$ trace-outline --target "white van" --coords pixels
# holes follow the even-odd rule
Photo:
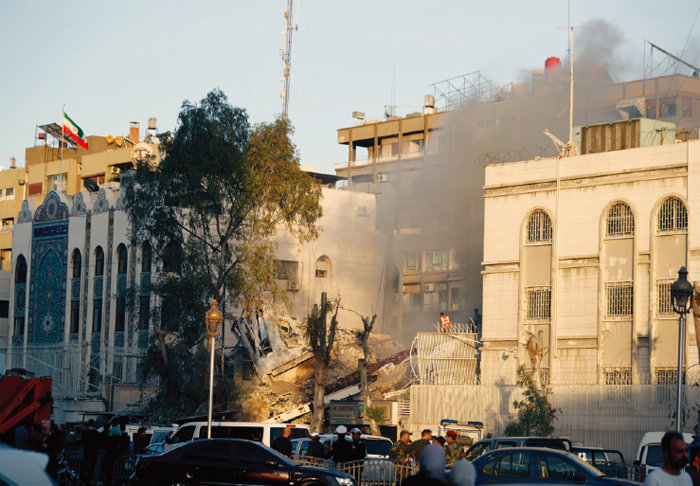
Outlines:
[[[641,467],[640,482],[643,482],[644,478],[652,471],[662,466],[664,462],[663,455],[661,449],[661,440],[666,432],[646,432],[642,438],[639,445],[636,457],[635,464]],[[693,436],[689,433],[682,433],[685,443],[690,444],[693,440]]]
[[[211,438],[233,438],[246,439],[258,441],[270,447],[275,438],[282,435],[284,428],[292,428],[290,439],[309,437],[310,433],[308,425],[267,422],[242,422],[212,421]],[[165,450],[171,448],[176,444],[201,439],[206,439],[208,426],[206,421],[183,423],[174,434],[171,441],[165,444]]]

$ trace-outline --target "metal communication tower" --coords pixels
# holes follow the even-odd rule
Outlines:
[[[283,55],[283,75],[284,89],[281,95],[283,99],[283,116],[286,121],[288,118],[288,106],[290,82],[291,56],[292,42],[292,36],[293,30],[296,30],[297,26],[292,27],[293,17],[293,0],[288,0],[288,7],[284,14],[286,21],[284,32],[286,39],[286,46]]]

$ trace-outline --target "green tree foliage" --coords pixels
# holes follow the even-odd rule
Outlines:
[[[289,138],[293,128],[284,120],[250,126],[245,110],[231,106],[222,91],[211,91],[199,104],[184,101],[174,133],[161,137],[161,161],[141,160],[128,182],[123,179],[125,206],[133,223],[135,241],[148,241],[153,248],[155,261],[161,266],[159,277],[153,281],[151,291],[160,298],[161,306],[154,309],[151,322],[157,338],[152,344],[143,372],[159,374],[162,384],[158,401],[182,401],[181,407],[171,404],[183,416],[201,404],[199,389],[205,394],[206,361],[201,363],[193,349],[205,341],[204,316],[212,297],[227,305],[225,319],[230,322],[240,317],[251,319],[261,305],[285,300],[285,291],[277,283],[274,234],[282,230],[304,243],[318,235],[316,221],[321,215],[320,188],[308,175],[300,170],[295,147]],[[229,315],[234,308],[241,312],[235,316]]]
[[[504,432],[506,436],[549,436],[554,430],[553,424],[556,417],[556,409],[552,408],[549,399],[550,391],[546,389],[541,390],[537,388],[530,373],[524,366],[519,366],[517,373],[517,384],[523,392],[524,399],[514,401],[513,405],[517,412],[517,420],[506,427]]]

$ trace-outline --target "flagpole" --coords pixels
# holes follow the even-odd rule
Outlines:
[[[64,132],[65,110],[65,103],[62,107],[61,126],[60,154],[59,178],[59,191],[62,191],[63,187],[63,174],[62,170],[63,160],[63,150],[65,134]]]

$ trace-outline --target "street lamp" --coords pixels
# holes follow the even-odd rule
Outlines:
[[[210,358],[210,379],[209,396],[208,419],[207,437],[211,439],[212,410],[213,398],[214,364],[214,340],[220,329],[223,319],[223,313],[217,309],[218,304],[216,300],[212,298],[210,310],[206,314],[206,328],[209,340]]]
[[[685,315],[689,310],[689,304],[694,291],[693,285],[687,279],[687,271],[684,265],[678,272],[679,278],[671,286],[671,295],[673,302],[674,311],[679,315],[678,363],[677,378],[677,396],[676,419],[676,431],[680,433],[681,429],[682,389],[682,373],[685,330]]]

